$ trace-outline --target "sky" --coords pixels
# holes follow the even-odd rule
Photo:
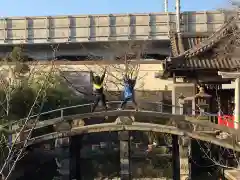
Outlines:
[[[61,15],[67,15],[90,14],[99,14],[122,13],[139,13],[162,12],[164,9],[164,0],[67,0],[69,1],[63,0],[1,0],[0,13],[0,17],[19,16],[28,16]],[[225,8],[227,5],[227,0],[181,0],[181,11],[199,11],[212,10],[221,8]],[[169,11],[174,11],[175,0],[169,0]]]

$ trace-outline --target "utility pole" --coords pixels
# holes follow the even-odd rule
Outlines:
[[[167,13],[168,11],[168,0],[164,0],[164,12]]]
[[[176,8],[175,6],[176,10],[176,29],[177,33],[180,33],[180,29],[181,31],[180,26],[180,0],[176,0]]]

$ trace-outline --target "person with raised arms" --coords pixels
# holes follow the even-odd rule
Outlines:
[[[137,78],[137,74],[132,78],[126,73],[124,77],[124,83],[123,96],[123,100],[121,104],[119,110],[124,109],[127,103],[127,102],[132,101],[133,104],[136,111],[138,110],[138,106],[135,100],[135,90],[134,90],[136,83]]]
[[[90,73],[91,81],[93,85],[93,91],[95,98],[94,103],[92,107],[91,112],[94,112],[96,108],[100,101],[102,104],[106,111],[107,110],[106,99],[106,97],[104,93],[104,86],[103,88],[104,83],[104,79],[106,74],[106,70],[107,68],[105,67],[104,71],[101,77],[98,75],[94,76],[94,74],[91,70]]]

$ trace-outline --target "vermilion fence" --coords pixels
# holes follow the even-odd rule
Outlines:
[[[226,126],[230,128],[234,128],[234,116],[232,115],[221,115],[219,116],[218,117],[218,124],[221,125]]]

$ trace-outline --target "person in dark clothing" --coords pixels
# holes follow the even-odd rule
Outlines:
[[[105,67],[103,75],[101,77],[97,75],[98,76],[94,76],[92,71],[90,72],[91,80],[93,84],[93,89],[95,97],[94,103],[92,107],[91,112],[94,112],[96,108],[100,101],[102,104],[106,111],[107,109],[106,100],[103,87],[103,83],[105,76],[106,72],[106,68]]]
[[[137,78],[137,74],[134,78],[131,78],[126,74],[124,78],[124,82],[123,97],[123,102],[121,104],[120,109],[126,108],[125,107],[128,101],[132,101],[135,109],[138,110],[138,108],[137,104],[135,100],[135,94],[134,89],[136,82]]]

